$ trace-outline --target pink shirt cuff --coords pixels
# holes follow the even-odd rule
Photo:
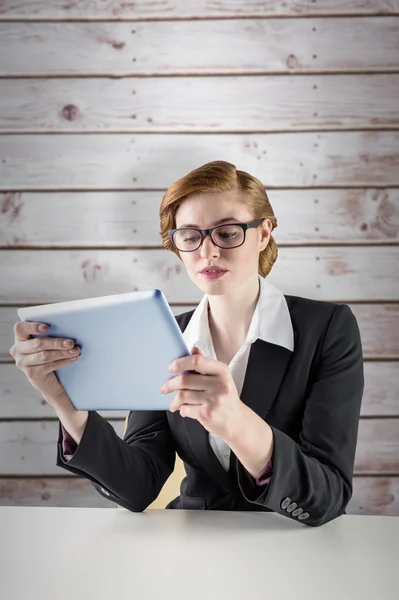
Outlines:
[[[267,464],[261,472],[256,479],[245,469],[245,471],[250,479],[258,486],[262,486],[268,484],[270,480],[273,473],[272,458],[271,458]]]
[[[61,424],[62,434],[63,434],[62,439],[62,458],[68,462],[73,456],[78,446],[75,441]]]
[[[73,456],[78,446],[75,441],[61,424],[62,434],[62,447],[63,459],[68,462]],[[249,478],[258,486],[262,486],[268,484],[271,478],[273,469],[272,464],[272,460],[271,458],[265,467],[256,479],[252,477],[252,475],[245,470]]]

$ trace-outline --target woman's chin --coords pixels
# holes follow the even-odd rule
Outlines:
[[[226,277],[230,272],[226,272],[223,276],[215,279],[212,279],[205,277],[199,273],[197,279],[196,283],[200,289],[206,293],[212,294],[213,293],[219,294],[222,288],[225,294],[226,284],[228,285],[228,277]]]

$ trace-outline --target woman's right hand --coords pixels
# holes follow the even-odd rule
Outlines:
[[[37,389],[50,404],[66,393],[55,375],[54,371],[74,362],[79,358],[80,350],[78,346],[74,346],[74,342],[65,338],[46,337],[32,338],[32,334],[44,334],[38,329],[41,323],[35,322],[20,321],[14,325],[14,344],[10,350],[10,354],[15,360],[16,366],[23,371],[31,385]],[[70,342],[68,348],[64,345],[66,341]],[[71,348],[75,348],[75,352],[71,353]]]

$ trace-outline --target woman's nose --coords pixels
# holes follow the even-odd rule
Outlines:
[[[209,235],[205,235],[200,249],[201,255],[201,257],[205,257],[210,255],[214,256],[215,255],[219,255],[219,249],[213,242]]]

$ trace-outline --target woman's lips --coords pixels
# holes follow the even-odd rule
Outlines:
[[[204,276],[207,280],[213,280],[221,278],[224,274],[228,272],[227,270],[221,270],[219,271],[212,272],[208,271],[204,271],[200,272],[200,275]]]

